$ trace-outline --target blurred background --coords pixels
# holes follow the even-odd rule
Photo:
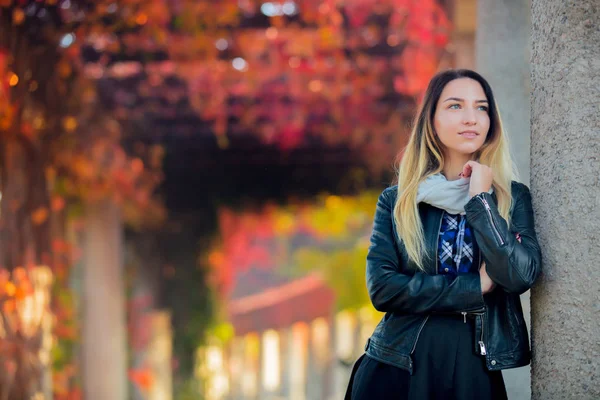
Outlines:
[[[0,0],[0,399],[112,400],[261,399],[342,399],[353,363],[382,315],[371,307],[364,282],[365,259],[376,201],[381,190],[393,183],[396,156],[407,140],[411,118],[430,78],[440,69],[463,66],[488,72],[502,109],[510,112],[509,130],[523,133],[512,140],[525,184],[529,178],[529,2],[457,0]],[[511,398],[530,398],[528,367],[505,377]],[[493,70],[497,64],[511,64],[510,73]]]

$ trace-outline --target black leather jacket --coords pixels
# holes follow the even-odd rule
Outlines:
[[[378,360],[413,372],[413,362],[411,358],[421,331],[430,316],[437,313],[453,313],[476,319],[476,341],[473,345],[476,352],[485,358],[488,370],[498,370],[526,365],[530,362],[529,341],[519,296],[531,287],[541,270],[541,255],[535,231],[530,192],[524,184],[512,182],[511,229],[500,215],[493,195],[482,193],[470,199],[465,208],[468,223],[472,228],[480,250],[474,261],[479,266],[484,259],[489,276],[497,285],[493,291],[482,296],[479,273],[460,274],[455,278],[437,274],[437,242],[443,211],[424,203],[419,203],[419,211],[423,225],[426,247],[425,274],[410,260],[398,236],[393,216],[393,210],[397,195],[397,187],[391,187],[383,191],[378,200],[367,259],[366,276],[369,295],[375,308],[386,313],[365,346],[366,355]]]

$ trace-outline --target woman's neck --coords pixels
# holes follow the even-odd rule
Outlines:
[[[445,157],[444,165],[442,173],[449,181],[460,179],[459,175],[462,171],[465,164],[469,161],[473,159],[471,155],[467,155],[459,154],[461,155],[452,154],[454,155]]]

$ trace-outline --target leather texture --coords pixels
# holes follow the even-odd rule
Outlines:
[[[485,261],[488,274],[497,285],[492,292],[482,296],[479,273],[460,274],[456,277],[437,274],[437,242],[443,214],[442,210],[424,203],[418,205],[425,238],[424,273],[410,260],[398,235],[393,216],[393,212],[398,190],[396,186],[385,189],[378,199],[367,259],[366,274],[367,289],[374,307],[385,314],[365,346],[366,354],[378,360],[413,372],[413,362],[411,357],[422,329],[430,315],[450,313],[476,319],[476,334],[475,351],[485,357],[488,370],[498,370],[526,365],[530,362],[529,341],[519,295],[530,289],[541,270],[541,254],[535,231],[531,196],[528,188],[519,182],[512,182],[511,193],[513,199],[510,227],[500,215],[497,207],[495,194],[481,193],[470,199],[465,208],[468,223],[472,228],[480,250],[473,261],[479,266]]]

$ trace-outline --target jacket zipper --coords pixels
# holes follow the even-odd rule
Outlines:
[[[434,251],[435,257],[435,273],[437,276],[438,272],[438,268],[439,266],[438,264],[439,260],[438,251],[438,247],[439,235],[443,220],[444,214],[442,211],[442,214],[440,218],[437,233],[436,240],[434,245],[435,253]]]
[[[482,202],[486,210],[492,225],[493,229],[494,232],[499,241],[502,247],[505,243],[497,227],[491,212],[491,209],[488,202],[487,201],[483,196],[479,195],[480,196],[477,196]]]
[[[484,312],[478,312],[481,310],[471,311],[464,311],[460,312],[463,316],[463,322],[466,323],[466,318],[468,314],[477,315],[483,315],[483,314],[485,311],[485,305],[482,311]],[[482,262],[481,250],[480,248],[478,252],[479,256],[478,260],[479,264],[480,266]]]
[[[480,349],[480,354],[484,356],[488,354],[487,353],[484,341],[484,332],[485,326],[484,319],[484,315],[481,315],[481,335],[479,343]]]
[[[484,323],[485,305],[484,307],[483,313],[476,312],[472,312],[473,316],[474,315],[480,316],[481,322],[481,336],[478,342],[480,347],[480,352],[484,357],[487,353],[484,341]],[[485,199],[481,197],[479,197],[482,201],[487,211],[495,231],[499,238],[502,245],[505,244],[501,237],[494,223],[489,205]],[[417,339],[414,344],[410,354],[414,352],[420,333],[423,328],[429,317],[428,315],[425,320],[422,324],[417,334]],[[466,323],[467,311],[462,311],[463,319],[464,323]],[[437,251],[436,254],[436,275],[438,272],[438,262]],[[481,264],[482,259],[481,254],[481,249],[479,249],[479,263]],[[438,235],[441,228],[442,219],[440,219],[440,223],[438,229]],[[443,213],[442,216],[443,219]]]
[[[484,341],[484,325],[485,327],[484,319],[484,315],[487,310],[484,304],[484,313],[481,314],[481,336],[479,341],[480,351],[481,355],[485,356],[487,353]],[[482,260],[482,258],[481,249],[479,249],[479,263],[481,266]]]

